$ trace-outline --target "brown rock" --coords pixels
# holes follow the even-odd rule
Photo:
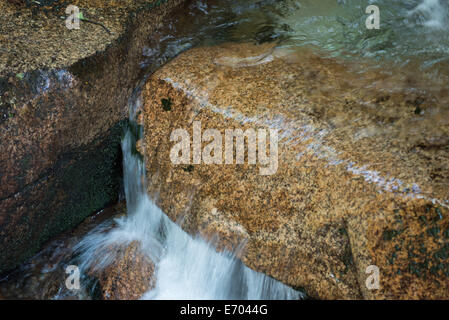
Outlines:
[[[10,270],[36,253],[46,241],[66,230],[73,228],[89,215],[117,201],[121,180],[120,140],[124,123],[128,115],[127,104],[142,70],[141,61],[143,48],[148,45],[148,37],[164,20],[182,0],[172,0],[161,2],[142,0],[113,1],[93,0],[80,0],[73,3],[80,7],[85,17],[104,24],[111,33],[94,24],[83,24],[80,30],[69,30],[61,18],[67,5],[65,1],[40,1],[32,6],[20,9],[0,1],[0,17],[5,23],[0,24],[0,110],[0,239],[0,273]]]
[[[116,251],[117,257],[112,264],[97,274],[93,273],[98,279],[103,300],[138,300],[143,294],[154,286],[153,278],[154,272],[154,264],[141,250],[139,242],[134,241],[128,245],[115,247],[110,249]]]
[[[25,4],[25,0],[7,0],[7,2],[8,2],[15,5],[21,5]]]
[[[145,151],[150,193],[158,196],[158,204],[174,221],[185,215],[183,228],[192,233],[198,232],[209,238],[218,233],[225,247],[234,247],[243,241],[246,245],[240,256],[244,263],[292,286],[305,288],[308,294],[315,298],[422,299],[449,298],[449,212],[448,208],[449,190],[449,126],[447,89],[420,82],[418,77],[412,80],[418,90],[410,90],[410,75],[399,71],[389,78],[377,71],[367,71],[362,78],[354,71],[354,67],[335,60],[322,58],[309,51],[285,52],[268,46],[255,46],[248,44],[226,44],[218,47],[196,48],[182,54],[159,70],[149,80],[144,93],[145,109]],[[273,128],[279,129],[279,166],[274,175],[260,175],[259,165],[240,165],[172,164],[169,153],[175,143],[169,140],[174,129],[183,128],[192,136],[193,121],[200,121],[203,134],[206,129],[218,129],[224,138],[224,129]],[[376,265],[380,271],[380,289],[368,290],[365,284],[369,275],[366,271],[369,265]],[[170,110],[165,110],[163,100],[172,102]],[[416,112],[417,105],[426,112]]]

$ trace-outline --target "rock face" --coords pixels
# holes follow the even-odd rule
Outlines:
[[[423,299],[449,298],[449,187],[449,143],[448,90],[429,87],[399,71],[388,77],[377,71],[366,71],[362,78],[350,66],[331,59],[324,59],[306,50],[287,52],[267,46],[255,46],[248,44],[226,44],[218,47],[197,48],[180,55],[155,73],[149,80],[143,95],[144,104],[145,148],[149,193],[154,195],[159,206],[175,221],[184,216],[183,229],[208,237],[217,234],[226,247],[234,247],[243,242],[247,244],[239,256],[246,265],[295,287],[303,287],[310,296],[318,298]],[[218,129],[224,139],[226,129],[250,129],[278,129],[278,168],[273,175],[261,175],[259,169],[266,166],[249,164],[247,155],[243,164],[204,164],[204,149],[212,140],[204,136],[206,129]],[[200,123],[203,135],[203,161],[199,164],[193,163],[194,148],[190,153],[190,160],[179,165],[171,161],[170,152],[178,142],[170,139],[175,129],[185,129],[192,139],[194,126]],[[376,270],[379,271],[379,287],[376,286]]]
[[[153,287],[154,263],[141,251],[139,242],[134,241],[128,245],[115,248],[117,259],[110,265],[96,276],[98,279],[102,299],[107,300],[138,300],[147,291]]]
[[[70,30],[66,28],[64,19],[67,3],[63,1],[26,2],[30,5],[19,8],[5,1],[0,2],[0,16],[4,22],[0,26],[2,48],[0,52],[0,192],[0,273],[13,268],[34,254],[44,242],[61,232],[77,225],[87,216],[117,200],[121,182],[120,139],[128,112],[127,103],[141,76],[146,72],[140,64],[144,47],[148,42],[148,35],[162,24],[163,20],[181,0],[158,1],[136,0],[116,1],[82,0],[76,2],[85,17],[102,24],[108,29],[109,33],[100,26],[82,22],[80,30]]]

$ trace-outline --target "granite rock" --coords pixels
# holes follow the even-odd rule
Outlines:
[[[290,50],[278,49],[269,44],[224,44],[220,46],[194,48],[180,55],[153,74],[143,91],[144,111],[144,145],[149,193],[173,221],[181,221],[184,229],[193,234],[199,233],[208,238],[218,237],[218,243],[229,249],[244,245],[238,256],[250,268],[267,274],[291,286],[305,289],[309,296],[324,299],[429,299],[448,298],[449,248],[449,144],[448,90],[422,81],[415,75],[399,69],[387,76],[378,70],[367,69],[362,78],[350,64],[321,56],[307,49]],[[192,139],[194,121],[201,123],[202,133],[207,129],[218,129],[224,138],[226,129],[278,129],[278,169],[273,175],[260,175],[260,165],[242,164],[196,164],[191,161],[177,165],[171,161],[170,152],[176,142],[169,139],[175,129],[185,129]],[[372,274],[372,264],[379,269],[379,289],[365,285]]]

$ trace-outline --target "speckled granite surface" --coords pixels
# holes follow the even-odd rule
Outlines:
[[[153,262],[149,259],[145,253],[141,252],[140,242],[134,241],[126,245],[118,246],[114,248],[110,248],[111,252],[115,252],[116,260],[111,265],[107,266],[104,270],[93,272],[91,276],[97,278],[102,300],[137,300],[141,298],[143,294],[154,286],[153,278],[155,266]]]
[[[294,287],[303,287],[311,297],[328,299],[343,298],[393,299],[434,298],[448,298],[449,288],[449,144],[448,89],[420,83],[419,78],[395,72],[390,78],[371,70],[362,81],[351,68],[330,59],[322,59],[307,51],[288,52],[267,46],[227,44],[219,47],[197,48],[182,54],[154,74],[148,82],[144,94],[145,110],[141,120],[145,127],[145,143],[139,147],[146,156],[149,191],[163,210],[174,220],[184,217],[183,228],[193,233],[199,232],[207,237],[218,233],[223,247],[233,248],[243,241],[247,245],[240,255],[243,261],[253,269],[266,273]],[[170,135],[174,129],[185,128],[191,135],[193,121],[201,121],[203,131],[207,129],[260,128],[277,128],[279,132],[279,167],[275,175],[261,176],[256,165],[174,165],[170,160]],[[380,290],[368,290],[364,283],[369,275],[364,272],[370,264],[380,268]],[[168,109],[162,100],[171,102]]]
[[[41,1],[42,5],[29,1],[30,5],[26,5],[27,1],[18,1],[23,5],[13,5],[4,0],[0,4],[0,78],[11,72],[15,74],[45,68],[63,68],[71,65],[83,58],[88,57],[104,50],[125,33],[127,29],[139,10],[148,9],[166,1],[131,0],[54,0],[52,1]],[[82,21],[79,30],[69,30],[66,26],[65,21],[68,16],[65,12],[68,5],[77,5],[85,18],[102,24],[110,31],[110,35],[101,26]]]

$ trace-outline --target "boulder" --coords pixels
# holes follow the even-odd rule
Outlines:
[[[269,45],[225,44],[220,46],[194,48],[178,56],[150,77],[143,92],[144,110],[144,148],[148,178],[148,191],[173,221],[183,221],[182,228],[193,234],[199,233],[208,238],[217,236],[225,248],[233,248],[244,244],[238,255],[246,265],[296,288],[304,288],[310,297],[324,299],[449,299],[449,186],[449,144],[448,89],[434,86],[403,70],[391,70],[390,77],[378,70],[368,69],[360,76],[360,67],[329,58],[324,58],[309,50],[282,50]],[[205,146],[212,140],[200,141],[203,158],[194,163],[192,146],[195,125],[203,131],[216,128],[225,142],[225,129],[264,129],[268,137],[275,137],[268,129],[278,130],[278,165],[272,174],[263,175],[264,163],[250,164],[247,155],[243,164],[224,164],[225,155],[214,164],[204,163]],[[170,138],[178,128],[189,134],[190,158],[178,164],[171,160],[171,152],[180,141]],[[214,151],[223,156],[224,146]]]
[[[155,1],[139,0],[114,1],[94,0],[75,1],[85,18],[103,25],[82,22],[79,30],[67,28],[65,22],[67,1],[46,1],[27,1],[28,6],[18,7],[6,1],[0,2],[0,35],[2,46],[0,53],[0,182],[0,273],[10,270],[36,253],[43,244],[54,236],[79,224],[87,216],[117,201],[121,183],[121,156],[120,141],[128,114],[128,102],[142,75],[147,71],[141,66],[143,48],[148,45],[149,35],[160,26],[167,16],[182,0]]]

